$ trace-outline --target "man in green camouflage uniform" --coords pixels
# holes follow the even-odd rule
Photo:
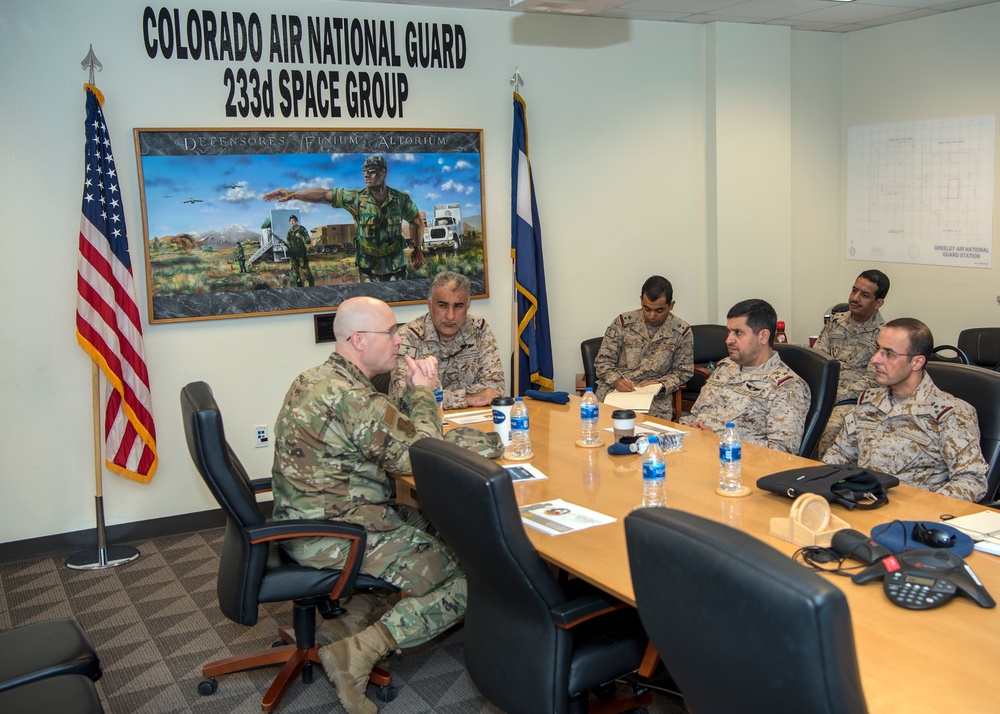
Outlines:
[[[406,391],[397,404],[375,390],[370,377],[393,368],[400,343],[394,315],[386,304],[371,297],[356,297],[340,304],[335,324],[336,350],[325,363],[300,375],[290,387],[275,426],[275,453],[273,471],[274,515],[275,519],[334,519],[363,526],[368,534],[361,571],[395,584],[407,595],[370,627],[356,635],[321,648],[320,657],[348,714],[374,714],[378,709],[365,696],[368,675],[376,662],[393,649],[417,646],[446,630],[465,616],[466,582],[463,570],[449,549],[426,531],[427,522],[420,512],[391,502],[393,486],[386,472],[410,473],[408,447],[421,438],[443,436],[433,391],[437,378],[436,359],[407,360]],[[349,543],[335,537],[298,538],[281,544],[297,562],[319,568],[343,566]]]
[[[902,483],[969,501],[976,501],[985,494],[987,465],[983,459],[976,411],[971,405],[937,388],[923,368],[933,346],[933,337],[925,324],[913,318],[899,318],[885,324],[878,338],[878,350],[872,358],[879,387],[865,391],[845,420],[844,426],[822,459],[829,464],[848,464],[896,475]]]
[[[675,304],[671,282],[661,276],[652,276],[643,284],[640,295],[641,309],[620,314],[607,329],[594,365],[596,376],[596,396],[600,402],[612,391],[632,392],[635,388],[660,383],[662,389],[654,398],[649,411],[650,415],[670,420],[680,419],[680,415],[673,412],[672,394],[693,376],[693,337],[689,324],[671,313]]]
[[[428,300],[428,313],[411,321],[400,329],[402,343],[390,385],[389,396],[393,399],[399,398],[405,391],[406,363],[402,357],[409,356],[415,359],[430,356],[436,357],[443,394],[443,408],[448,409],[488,406],[494,398],[505,394],[506,382],[497,342],[486,320],[468,315],[471,288],[467,277],[450,271],[443,271],[434,276]]]
[[[879,311],[889,290],[889,279],[883,272],[874,269],[862,272],[855,281],[850,293],[847,312],[834,314],[824,327],[814,347],[829,354],[840,363],[840,372],[836,402],[818,446],[818,453],[820,458],[833,442],[843,425],[845,417],[851,410],[864,390],[876,386],[874,366],[869,362],[877,350],[877,338],[884,321]]]
[[[355,220],[357,236],[356,259],[361,281],[385,282],[406,279],[405,239],[402,234],[402,220],[409,223],[414,246],[409,258],[410,266],[418,271],[424,264],[423,249],[424,222],[416,205],[405,192],[390,188],[386,184],[387,165],[384,156],[374,155],[366,158],[363,163],[364,189],[322,188],[300,189],[292,191],[282,188],[263,194],[264,201],[276,200],[283,202],[294,200],[327,205],[347,210]]]
[[[308,230],[299,224],[297,216],[293,215],[288,219],[291,226],[286,237],[286,242],[292,275],[298,287],[303,287],[303,274],[309,286],[314,286],[314,279],[308,262],[308,247],[310,243],[310,236]]]
[[[235,256],[241,273],[247,273],[245,250],[242,244],[242,241],[237,241],[235,249]]]
[[[682,418],[681,422],[703,430],[722,433],[727,422],[735,422],[743,441],[794,454],[800,446],[811,397],[809,386],[784,363],[773,347],[777,318],[774,308],[763,300],[751,299],[736,304],[729,312],[727,318],[728,337],[726,341],[729,357],[720,361],[706,381],[689,416]]]

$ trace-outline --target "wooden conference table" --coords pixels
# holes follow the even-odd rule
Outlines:
[[[845,577],[823,575],[845,592],[850,606],[863,685],[870,712],[954,712],[963,714],[1000,711],[1000,693],[994,683],[998,664],[992,660],[1000,651],[1000,608],[983,609],[961,594],[940,609],[913,612],[894,605],[883,595],[881,580],[858,586]],[[614,523],[560,536],[549,536],[529,527],[526,533],[544,559],[634,605],[623,523],[623,519],[642,501],[641,462],[639,455],[610,456],[605,448],[614,436],[602,429],[611,426],[611,408],[601,405],[599,423],[605,447],[584,450],[574,444],[579,437],[579,399],[573,396],[567,406],[528,400],[534,456],[530,463],[548,476],[548,480],[513,483],[519,505],[560,498],[616,518]],[[718,437],[695,429],[690,430],[681,451],[667,453],[666,505],[739,528],[790,556],[798,546],[769,535],[770,517],[787,517],[792,500],[756,489],[756,480],[763,475],[816,462],[744,443],[742,469],[744,484],[754,489],[750,496],[730,499],[715,494],[718,477]],[[889,505],[872,511],[850,511],[834,505],[834,513],[860,532],[869,533],[873,526],[896,519],[937,521],[942,514],[961,515],[982,511],[985,507],[901,485],[891,490]],[[1000,558],[976,551],[966,559],[992,596],[1000,602]],[[397,490],[399,501],[418,503],[411,477],[400,477]],[[488,431],[493,426],[485,422],[478,427]]]

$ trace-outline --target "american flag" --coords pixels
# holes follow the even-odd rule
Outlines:
[[[97,89],[86,84],[87,102],[85,172],[79,245],[77,320],[77,341],[100,367],[109,385],[104,422],[104,455],[107,468],[120,475],[146,483],[154,476],[157,463],[152,407],[139,312],[136,298],[121,197],[109,134],[101,106],[103,98]]]

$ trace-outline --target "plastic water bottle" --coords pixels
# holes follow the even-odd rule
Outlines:
[[[600,436],[598,426],[598,420],[599,408],[597,399],[592,388],[588,387],[582,399],[580,408],[581,418],[581,440],[584,445],[596,445],[600,443]]]
[[[531,450],[529,430],[529,418],[527,408],[523,402],[521,397],[517,397],[511,413],[511,451],[513,456],[519,457],[530,456],[532,452]]]
[[[654,434],[646,436],[641,436],[636,441],[629,445],[630,452],[644,454],[650,443],[656,443],[663,452],[679,450],[683,445],[683,436],[676,434],[665,434],[657,435]]]
[[[435,384],[434,392],[439,418],[442,424],[444,423],[443,390],[440,380]]]
[[[643,507],[666,506],[665,486],[665,475],[666,468],[664,455],[656,439],[652,437],[647,443],[643,455],[642,471],[643,477]]]
[[[739,492],[742,488],[741,463],[741,438],[738,430],[733,422],[728,422],[720,441],[719,452],[720,464],[719,485],[720,489],[729,492]]]

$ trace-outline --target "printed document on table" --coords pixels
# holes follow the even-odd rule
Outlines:
[[[987,510],[979,513],[958,517],[945,521],[946,525],[953,526],[975,540],[974,549],[1000,556],[1000,512],[992,510]]]
[[[559,535],[613,522],[617,519],[559,499],[555,499],[550,501],[523,506],[519,510],[524,524],[550,535]]]
[[[634,434],[636,437],[657,434],[675,435],[686,436],[689,432],[653,422],[644,422],[635,424]],[[603,430],[609,432],[614,432],[613,427],[607,427]]]
[[[504,464],[503,467],[508,470],[513,481],[530,481],[545,480],[548,476],[535,467],[529,464]]]
[[[492,409],[480,409],[461,412],[457,412],[445,415],[445,419],[453,424],[466,425],[477,423],[488,422],[493,420]]]

